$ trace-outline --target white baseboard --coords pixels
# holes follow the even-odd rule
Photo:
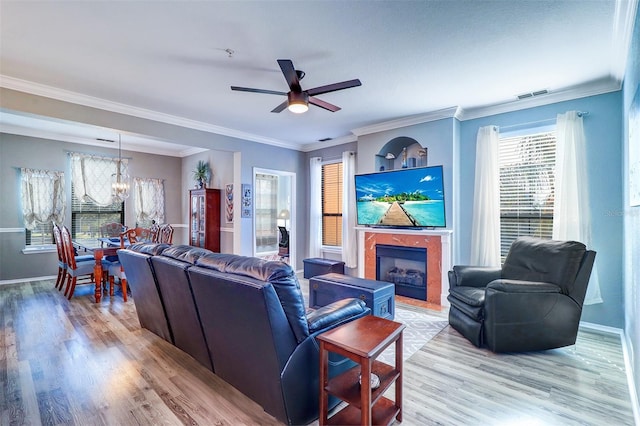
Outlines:
[[[640,426],[640,401],[634,378],[638,374],[633,374],[633,367],[631,361],[631,357],[629,352],[631,347],[631,341],[629,335],[623,332],[622,340],[623,354],[625,362],[625,370],[627,373],[627,377],[631,401],[636,425]]]
[[[630,353],[631,343],[630,338],[622,329],[585,322],[580,322],[580,328],[588,329],[597,332],[607,334],[614,334],[620,337],[624,360],[625,368],[629,390],[630,397],[634,416],[635,424],[640,426],[640,400],[638,399],[638,395],[634,378],[634,373]]]
[[[11,280],[0,280],[0,285],[4,285],[21,283],[33,281],[37,281],[50,279],[55,280],[57,279],[57,275],[50,275],[52,276],[31,277],[27,278],[23,278]]]

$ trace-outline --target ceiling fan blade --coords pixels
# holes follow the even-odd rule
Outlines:
[[[288,107],[288,100],[287,100],[280,104],[271,111],[273,113],[279,113],[281,112]]]
[[[332,84],[324,86],[317,87],[306,91],[309,95],[309,96],[313,96],[354,87],[361,86],[361,83],[359,79],[353,79],[355,80],[350,80]]]
[[[336,112],[340,110],[341,108],[337,106],[321,100],[310,96],[308,99],[309,103],[310,103],[317,106],[332,112]]]
[[[262,89],[250,88],[234,86],[231,86],[231,90],[258,93],[267,94],[282,95],[287,96],[286,92],[277,91]]]
[[[283,59],[278,59],[277,61],[280,67],[289,87],[291,91],[300,92],[301,88],[298,76],[291,60]]]

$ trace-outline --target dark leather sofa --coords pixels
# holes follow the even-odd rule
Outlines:
[[[498,268],[467,266],[455,266],[449,273],[449,324],[478,347],[486,347],[495,352],[539,351],[575,344],[585,295],[596,253],[589,250],[581,242],[548,240],[529,237],[520,237],[512,245],[502,267]]]
[[[171,246],[168,244],[136,244],[137,251],[128,251],[126,256],[119,256],[121,262],[127,273],[127,279],[129,283],[134,282],[135,286],[128,286],[135,301],[137,314],[141,325],[167,341],[173,344],[173,336],[167,320],[163,299],[158,289],[155,272],[151,264],[152,256],[160,254]]]
[[[264,410],[286,424],[309,424],[318,418],[319,390],[319,347],[315,336],[339,325],[370,314],[370,309],[359,299],[345,299],[306,313],[300,286],[294,272],[289,265],[281,262],[270,262],[255,258],[213,252],[189,246],[158,247],[154,244],[140,243],[118,252],[128,280],[141,323],[155,325],[166,322],[172,342],[216,374],[262,406]],[[329,374],[334,376],[352,367],[353,361],[330,353]],[[165,334],[161,326],[151,330],[158,335]],[[336,399],[330,399],[330,409],[340,402]]]

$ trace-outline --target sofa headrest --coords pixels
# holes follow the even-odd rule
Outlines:
[[[195,247],[187,245],[172,245],[171,247],[163,251],[162,255],[170,258],[193,264],[201,257],[212,252],[206,249],[202,248]]]
[[[231,261],[226,268],[226,272],[242,275],[268,282],[272,284],[277,294],[281,304],[298,342],[302,342],[309,334],[309,330],[304,301],[298,280],[291,266],[285,263],[276,261],[266,261],[259,259],[239,256],[238,258]]]
[[[196,265],[222,272],[224,272],[227,265],[228,264],[239,255],[210,252],[210,253],[205,254],[198,258],[195,263]]]
[[[560,286],[566,294],[571,293],[577,274],[586,251],[586,246],[580,242],[572,241],[562,241],[541,239],[532,237],[519,237],[512,245],[502,268],[502,277],[508,279],[548,282]]]
[[[129,250],[141,253],[152,255],[158,255],[163,253],[167,248],[171,247],[171,244],[161,243],[155,243],[141,242],[139,243],[134,243],[127,247]]]
[[[304,301],[298,280],[291,266],[283,262],[269,261],[257,258],[230,254],[220,254],[212,253],[201,257],[196,261],[196,265],[225,273],[251,278],[263,282],[270,282],[274,288],[289,322],[299,344],[309,335],[309,331]]]

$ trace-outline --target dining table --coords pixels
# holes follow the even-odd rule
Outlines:
[[[117,256],[117,250],[120,249],[119,237],[117,245],[112,243],[106,244],[106,240],[110,240],[107,238],[97,238],[95,239],[79,239],[73,241],[73,245],[79,252],[82,251],[93,254],[95,261],[94,271],[95,287],[95,302],[100,303],[102,295],[102,284],[103,274],[102,261],[105,256]]]

